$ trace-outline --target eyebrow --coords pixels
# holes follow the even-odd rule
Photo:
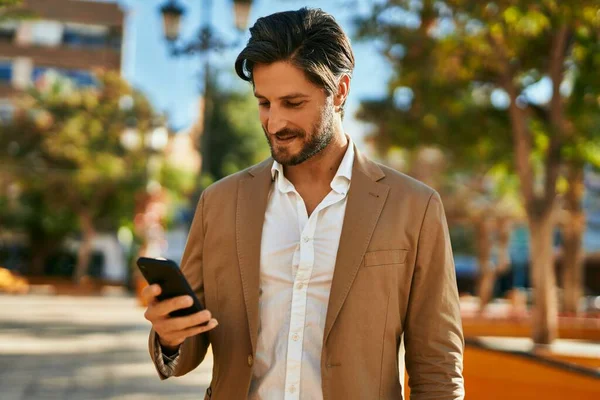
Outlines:
[[[279,97],[279,100],[287,100],[299,98],[304,98],[309,97],[309,95],[298,92],[294,93]],[[258,98],[266,99],[266,97],[262,95],[255,91],[254,95],[257,99]]]

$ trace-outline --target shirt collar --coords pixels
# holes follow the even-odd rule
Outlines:
[[[331,182],[331,188],[339,194],[346,195],[349,189],[352,176],[352,170],[354,162],[354,145],[351,138],[347,135],[348,141],[348,146],[340,165],[334,177]],[[283,193],[288,193],[294,191],[295,189],[292,183],[284,176],[283,167],[281,164],[274,160],[271,169],[272,178],[276,183],[278,190]]]

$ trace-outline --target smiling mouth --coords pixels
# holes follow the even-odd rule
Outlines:
[[[296,135],[292,135],[282,136],[275,135],[275,140],[279,143],[286,143],[290,142],[297,137]]]

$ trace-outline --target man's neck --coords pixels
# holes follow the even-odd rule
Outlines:
[[[335,175],[340,165],[349,144],[348,138],[344,134],[343,129],[335,133],[330,143],[318,154],[298,165],[294,166],[284,166],[284,174],[289,181],[297,187],[309,185],[329,186]]]

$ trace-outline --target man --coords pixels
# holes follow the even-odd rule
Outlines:
[[[402,391],[398,368],[398,352],[403,333],[412,399],[458,399],[464,397],[462,370],[463,339],[452,253],[442,204],[437,193],[413,179],[368,160],[356,148],[342,128],[343,108],[349,92],[354,57],[347,37],[332,16],[318,9],[301,9],[260,18],[252,28],[249,42],[236,61],[237,75],[253,84],[261,121],[273,158],[219,181],[202,192],[182,260],[182,270],[207,310],[188,317],[170,318],[168,312],[191,305],[191,299],[185,297],[156,302],[160,287],[150,285],[143,293],[149,304],[145,316],[154,325],[149,338],[150,353],[161,378],[184,375],[199,365],[211,345],[214,357],[213,379],[204,398],[239,399],[400,399]]]

